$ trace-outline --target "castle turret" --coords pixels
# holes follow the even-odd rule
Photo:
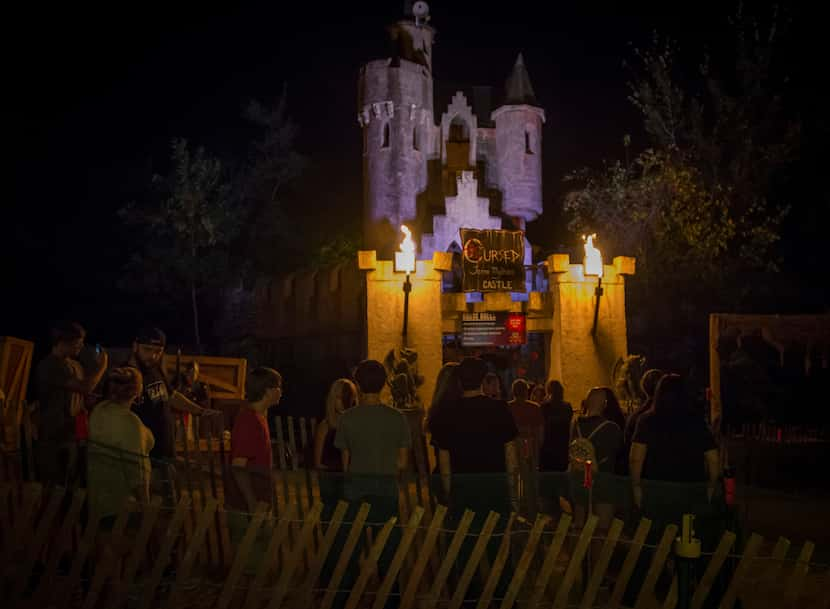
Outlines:
[[[363,130],[364,216],[364,248],[377,250],[379,257],[390,257],[400,238],[400,224],[414,222],[417,215],[416,198],[427,186],[427,156],[433,144],[433,117],[432,44],[435,32],[427,23],[429,18],[426,2],[419,1],[412,5],[406,18],[387,28],[395,50],[390,58],[371,61],[362,67],[359,80],[359,122]]]
[[[522,56],[520,52],[511,73],[506,82],[505,102],[491,114],[495,123],[496,155],[498,186],[503,195],[502,210],[505,215],[512,217],[517,228],[524,228],[526,223],[535,219],[542,213],[542,173],[541,155],[542,125],[545,119],[544,111],[538,104]]]

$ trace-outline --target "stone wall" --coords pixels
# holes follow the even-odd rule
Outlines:
[[[625,305],[625,275],[634,273],[634,258],[616,257],[613,265],[605,265],[596,331],[592,334],[594,310],[597,302],[595,292],[598,282],[597,278],[584,275],[582,265],[570,264],[568,255],[553,255],[547,260],[550,273],[550,289],[553,299],[553,330],[549,379],[560,379],[565,389],[565,398],[577,407],[591,387],[610,384],[614,364],[619,357],[627,355],[627,339]]]

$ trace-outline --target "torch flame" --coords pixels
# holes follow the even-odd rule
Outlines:
[[[405,225],[401,225],[401,231],[405,234],[404,238],[400,245],[400,251],[395,254],[395,262],[396,270],[410,273],[415,271],[415,244],[412,238],[410,229]]]
[[[587,236],[583,235],[585,253],[584,264],[584,273],[587,275],[602,277],[603,273],[603,265],[602,256],[600,250],[594,247],[593,241],[596,237],[596,233]]]
[[[414,256],[415,252],[415,245],[412,239],[410,229],[406,225],[402,225],[401,230],[405,236],[400,246],[401,253],[410,254]]]

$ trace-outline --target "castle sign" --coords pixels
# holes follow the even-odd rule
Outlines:
[[[470,229],[460,228],[462,246],[463,292],[525,292],[524,247],[524,231],[488,229]]]

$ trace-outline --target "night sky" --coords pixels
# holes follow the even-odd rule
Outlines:
[[[6,116],[12,131],[13,191],[6,195],[2,236],[3,304],[0,333],[41,340],[51,318],[76,318],[89,329],[91,342],[126,343],[146,304],[119,293],[113,286],[128,253],[129,234],[119,224],[114,211],[141,193],[153,172],[167,172],[170,138],[182,136],[224,158],[242,158],[252,134],[240,112],[250,98],[272,102],[287,82],[290,114],[300,127],[298,149],[309,157],[312,166],[295,187],[304,196],[306,213],[323,228],[356,221],[362,205],[361,139],[356,117],[357,74],[362,63],[386,55],[385,25],[402,16],[402,2],[300,3],[270,2],[260,6],[214,8],[204,5],[116,3],[93,8],[66,2],[56,9],[37,6],[7,22],[13,48],[5,53],[10,70],[5,78],[12,107]],[[436,80],[502,86],[519,50],[523,53],[537,96],[548,115],[543,134],[545,215],[528,229],[531,240],[552,247],[570,238],[560,216],[563,174],[577,167],[622,155],[621,136],[632,133],[635,149],[645,146],[638,115],[625,100],[627,89],[621,60],[630,54],[629,43],[646,45],[654,28],[680,39],[684,53],[694,58],[708,32],[724,26],[730,3],[629,3],[612,11],[591,3],[593,12],[575,12],[569,3],[511,2],[494,3],[447,0],[429,3],[437,38],[433,54]],[[821,273],[828,195],[818,176],[824,170],[823,140],[812,138],[796,213],[789,221],[786,249],[790,260],[808,260],[810,273]],[[819,93],[827,68],[810,29],[811,19],[795,14],[800,43],[792,66],[808,124],[816,124],[830,105]],[[803,295],[803,309],[826,309],[826,287]],[[185,323],[167,328],[171,342],[190,331]],[[787,307],[797,306],[799,296],[787,300]]]

